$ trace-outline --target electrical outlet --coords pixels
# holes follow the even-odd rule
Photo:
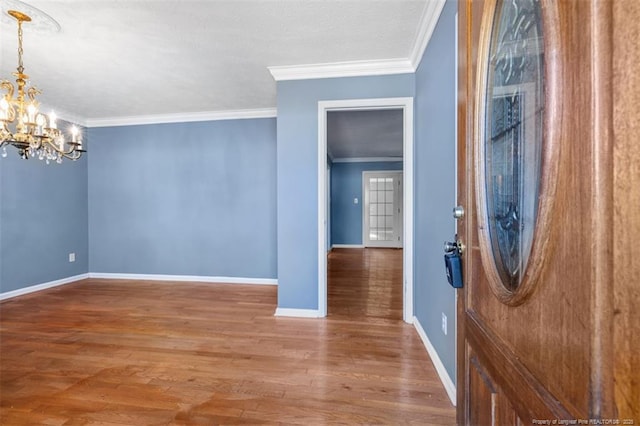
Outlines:
[[[73,262],[75,262],[75,253],[69,253],[69,254],[68,258],[70,263]]]
[[[445,335],[447,335],[447,317],[445,313],[443,311],[442,316],[442,330]]]

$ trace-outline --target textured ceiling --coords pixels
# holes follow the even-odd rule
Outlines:
[[[332,1],[304,0],[167,1],[153,0],[33,0],[28,3],[53,17],[61,26],[59,33],[24,24],[24,66],[34,84],[43,91],[38,99],[45,104],[84,120],[168,114],[270,108],[276,106],[276,84],[267,67],[352,61],[385,60],[410,57],[418,36],[422,16],[429,4],[429,0],[336,0]],[[16,27],[4,18],[1,25],[1,56],[0,77],[11,79],[16,65]],[[1,0],[3,12],[20,4],[15,0]]]
[[[392,110],[346,111],[328,111],[327,116],[327,135],[328,151],[331,157],[335,160],[350,158],[365,158],[369,157],[384,158],[394,157],[401,158],[403,154],[403,110]]]

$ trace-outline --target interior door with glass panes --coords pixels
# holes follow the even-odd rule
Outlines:
[[[402,247],[402,171],[387,172],[371,171],[364,171],[363,176],[363,192],[364,196],[363,215],[363,243],[365,247],[385,247],[398,248]]]

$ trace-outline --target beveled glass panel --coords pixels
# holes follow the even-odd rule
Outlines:
[[[385,202],[388,203],[392,203],[393,201],[393,190],[388,190],[384,192],[386,193],[385,197]]]
[[[393,216],[385,216],[385,227],[389,230],[393,229]]]
[[[385,178],[385,189],[388,190],[393,190],[393,178]]]
[[[498,272],[505,287],[510,290],[516,290],[522,279],[531,250],[538,206],[543,135],[544,91],[544,53],[542,20],[539,0],[504,0],[497,2],[491,33],[490,47],[486,87],[486,100],[484,122],[484,143],[486,212],[492,252]]]
[[[388,215],[393,215],[394,213],[393,203],[386,203],[385,206],[385,214]]]

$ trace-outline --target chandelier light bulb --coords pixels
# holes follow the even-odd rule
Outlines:
[[[5,97],[1,97],[3,98],[0,101],[0,120],[8,121],[8,116],[9,104]]]
[[[49,127],[52,129],[57,129],[57,122],[56,124],[57,117],[54,111],[50,111],[52,112],[49,115]]]
[[[30,103],[27,108],[28,123],[35,123],[35,118],[37,111],[37,109],[33,103]]]

